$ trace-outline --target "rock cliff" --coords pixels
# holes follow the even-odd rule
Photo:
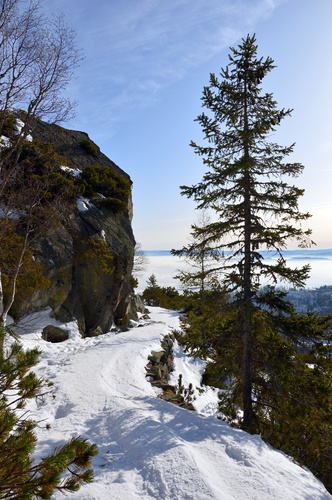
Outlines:
[[[48,288],[35,291],[32,298],[15,305],[20,314],[29,311],[50,306],[55,316],[61,320],[76,318],[83,335],[94,335],[108,331],[112,324],[125,324],[130,302],[130,280],[132,269],[135,243],[131,225],[132,217],[132,209],[131,188],[125,201],[126,207],[120,211],[102,202],[102,197],[81,198],[77,200],[77,204],[68,218],[54,227],[50,227],[48,232],[33,243],[33,251],[36,259],[42,264],[45,276],[50,284]],[[76,176],[86,165],[101,165],[122,178],[131,185],[130,177],[99,150],[98,146],[91,141],[86,133],[70,130],[37,120],[31,124],[31,133],[33,140],[37,139],[50,144],[63,159],[65,168],[72,169]]]

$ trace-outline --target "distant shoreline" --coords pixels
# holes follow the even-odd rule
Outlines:
[[[320,249],[291,249],[283,250],[282,253],[286,258],[292,258],[297,260],[304,259],[322,259],[327,260],[332,259],[332,248]],[[171,250],[141,250],[147,256],[171,256]],[[279,256],[275,250],[262,250],[258,252],[265,256],[271,258]],[[225,254],[228,255],[233,253],[229,251],[225,251]]]

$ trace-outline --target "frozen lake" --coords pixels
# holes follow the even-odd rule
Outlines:
[[[185,260],[172,256],[168,250],[160,251],[149,251],[143,251],[147,258],[148,262],[145,271],[138,277],[139,281],[139,285],[137,290],[140,294],[146,287],[146,282],[153,273],[156,276],[157,284],[162,287],[173,286],[179,289],[180,282],[173,277],[181,270],[190,269]],[[301,267],[309,263],[311,267],[310,277],[307,282],[306,288],[316,288],[325,285],[332,285],[332,249],[325,249],[321,250],[290,250],[285,252],[284,255],[290,267]],[[271,257],[266,253],[266,261]]]

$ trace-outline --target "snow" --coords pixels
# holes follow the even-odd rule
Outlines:
[[[79,197],[77,200],[77,207],[80,212],[84,212],[88,210],[91,205],[91,203],[88,199],[83,197]]]
[[[24,122],[22,120],[18,119],[17,118],[14,126],[15,133],[18,135],[21,134],[22,130],[24,126]]]
[[[17,211],[9,209],[8,208],[7,206],[3,205],[1,205],[0,208],[0,219],[6,218],[10,220],[14,220],[16,221],[20,219],[20,215]]]
[[[21,135],[22,133],[22,131],[25,125],[23,121],[19,119],[16,119],[16,122],[14,126],[15,134],[17,135]],[[32,142],[33,140],[33,138],[31,134],[27,134],[25,138],[26,141]]]
[[[9,148],[11,146],[11,142],[9,138],[3,135],[1,135],[0,140],[0,148]]]
[[[78,492],[63,497],[61,493],[54,494],[55,499],[63,498],[85,500],[124,500],[147,499],[170,500],[282,500],[327,499],[332,498],[319,481],[309,472],[296,465],[292,460],[264,443],[259,436],[252,436],[219,420],[213,415],[216,405],[216,395],[211,388],[196,400],[198,412],[190,412],[158,398],[154,389],[145,377],[145,367],[151,350],[160,350],[160,340],[174,329],[179,329],[179,317],[177,313],[159,308],[150,308],[150,321],[141,321],[127,332],[112,331],[100,337],[81,339],[74,321],[62,326],[71,332],[69,340],[59,344],[51,344],[41,340],[41,330],[46,324],[55,323],[46,310],[42,316],[30,316],[18,330],[23,345],[27,348],[38,346],[43,350],[36,372],[54,383],[55,398],[50,394],[29,403],[30,415],[40,422],[37,431],[39,442],[36,455],[40,457],[74,436],[81,435],[98,445],[99,455],[92,461],[96,479],[92,484],[83,486]],[[175,384],[178,374],[182,372],[184,385],[192,382],[195,387],[199,386],[199,378],[203,367],[202,363],[185,357],[178,345],[175,349]],[[46,422],[51,424],[51,430],[46,430]]]
[[[17,118],[14,127],[14,131],[15,135],[20,135],[22,134],[22,130],[24,126],[24,122]],[[8,148],[12,145],[11,141],[7,136],[1,135],[0,138],[0,149],[3,148]],[[33,138],[31,134],[27,134],[25,138],[26,141],[32,142]]]
[[[81,175],[81,171],[78,169],[74,169],[74,168],[63,165],[62,164],[61,168],[64,172],[68,173],[74,177],[76,178],[80,176]]]

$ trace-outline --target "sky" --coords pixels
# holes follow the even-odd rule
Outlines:
[[[201,180],[205,170],[201,160],[189,145],[191,140],[204,144],[201,128],[194,120],[202,110],[201,99],[203,87],[208,84],[210,72],[218,74],[228,63],[229,47],[236,47],[247,34],[256,34],[259,57],[271,56],[277,66],[263,81],[263,91],[272,92],[280,108],[293,108],[292,117],[284,119],[272,140],[286,146],[296,143],[291,160],[305,165],[304,173],[296,180],[296,185],[306,190],[300,204],[300,209],[313,215],[308,224],[318,248],[332,248],[332,61],[331,57],[332,35],[332,0],[173,0],[44,0],[43,7],[47,15],[63,13],[68,24],[76,33],[77,45],[83,49],[85,56],[65,94],[78,102],[76,117],[63,126],[86,132],[105,154],[130,175],[133,182],[134,217],[133,227],[136,240],[143,250],[180,248],[189,242],[191,225],[198,221],[199,214],[193,201],[180,195],[180,185],[193,185]]]

